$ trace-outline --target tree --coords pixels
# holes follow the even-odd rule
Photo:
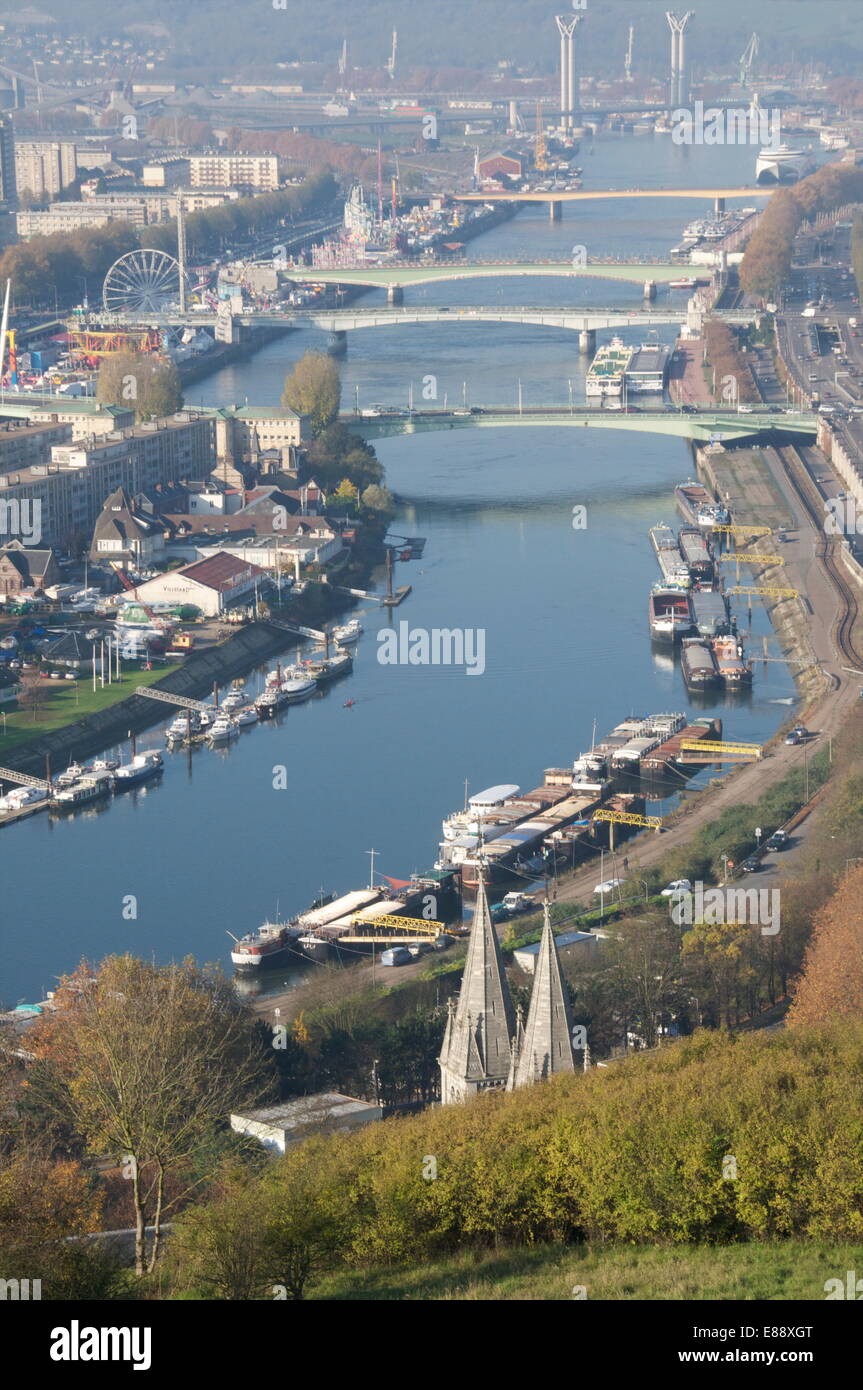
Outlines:
[[[815,917],[813,936],[806,953],[803,970],[788,1017],[788,1027],[825,1024],[841,1017],[859,1019],[863,1014],[863,864],[850,870],[844,877],[838,889]]]
[[[137,1275],[154,1268],[160,1247],[166,1175],[182,1174],[204,1139],[233,1111],[274,1091],[274,1067],[251,1018],[221,974],[197,968],[192,961],[161,968],[128,956],[106,958],[94,976],[84,969],[60,990],[61,1009],[44,1027],[44,1050],[68,1082],[70,1109],[92,1155],[116,1154],[131,1185],[135,1224],[135,1265]],[[145,1230],[150,1223],[154,1229],[149,1261],[145,1257]]]
[[[128,352],[104,358],[100,366],[96,386],[96,399],[103,404],[125,407],[134,410],[137,421],[165,418],[178,410],[182,404],[180,379],[175,364],[166,357]]]
[[[37,721],[48,697],[48,689],[41,674],[37,673],[27,673],[22,677],[21,688],[17,697],[18,706],[25,710],[32,710],[34,723]]]
[[[338,368],[332,357],[325,353],[315,351],[304,354],[286,380],[280,403],[309,418],[313,434],[318,435],[337,420],[341,398],[341,383]]]
[[[391,516],[395,511],[395,501],[391,492],[385,487],[375,484],[370,484],[363,491],[361,497],[361,505],[368,510]]]

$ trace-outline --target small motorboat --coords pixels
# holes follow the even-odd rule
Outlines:
[[[239,731],[239,727],[236,720],[227,715],[219,715],[211,723],[207,731],[207,738],[210,743],[224,743],[237,736]]]
[[[221,703],[221,710],[226,713],[231,713],[248,707],[251,703],[250,698],[245,692],[234,690],[229,693]]]
[[[259,719],[258,712],[252,704],[241,709],[234,717],[234,722],[240,727],[246,727],[258,723]]]
[[[364,631],[362,624],[357,620],[352,620],[345,624],[334,628],[332,634],[337,644],[343,645],[357,641]]]

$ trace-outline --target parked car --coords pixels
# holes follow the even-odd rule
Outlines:
[[[766,843],[766,849],[774,851],[781,851],[788,847],[789,839],[788,833],[782,830],[776,830],[768,839]]]
[[[618,878],[613,878],[604,881],[596,886],[593,891],[596,894],[606,894],[614,892],[620,885],[622,881]]]
[[[786,745],[791,746],[799,745],[802,741],[801,737],[797,733],[797,732],[793,730],[787,734],[784,741]]]
[[[691,881],[687,879],[681,879],[670,882],[666,887],[661,890],[661,896],[670,897],[686,893],[690,893],[692,889]]]
[[[755,872],[761,869],[761,859],[756,855],[751,855],[742,862],[741,869],[746,873]]]
[[[412,959],[411,953],[407,947],[397,946],[386,950],[381,954],[380,963],[383,966],[398,966],[410,963]]]

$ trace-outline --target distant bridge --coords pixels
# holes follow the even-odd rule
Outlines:
[[[652,406],[616,410],[600,407],[541,406],[522,409],[490,406],[447,410],[417,410],[372,417],[344,413],[340,421],[352,432],[367,438],[376,438],[407,435],[442,429],[552,426],[557,427],[593,427],[663,434],[702,442],[739,440],[779,432],[802,436],[816,434],[818,416],[811,412],[789,411],[777,414],[762,410],[750,413],[708,407],[687,412],[674,407]]]
[[[450,191],[446,196],[455,201],[466,202],[547,202],[657,198],[683,198],[723,200],[730,198],[770,197],[776,188],[775,184],[771,187],[760,186],[737,188],[616,189],[612,190],[539,190],[459,193]]]
[[[287,267],[286,272],[292,281],[386,288],[483,278],[535,277],[596,278],[641,284],[649,280],[664,284],[671,280],[695,277],[691,267],[665,262],[591,262],[584,264],[568,261],[489,261],[473,260],[425,264],[413,261],[372,266],[335,268]]]

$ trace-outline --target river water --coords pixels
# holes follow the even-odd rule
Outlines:
[[[600,735],[630,713],[690,709],[679,669],[652,653],[646,626],[647,592],[657,573],[646,530],[658,520],[676,521],[672,486],[693,472],[689,446],[682,440],[612,430],[523,428],[432,433],[377,442],[389,484],[403,501],[393,532],[427,536],[425,556],[396,570],[414,592],[393,618],[424,629],[461,627],[484,632],[486,669],[378,664],[376,635],[388,621],[376,604],[359,606],[364,629],[353,675],[275,722],[247,730],[229,750],[170,755],[160,784],[115,798],[103,810],[53,820],[43,813],[0,834],[3,918],[0,1000],[7,1005],[39,995],[81,959],[127,950],[161,962],[188,954],[230,965],[228,931],[238,936],[278,910],[283,916],[303,908],[323,889],[345,891],[368,881],[370,849],[378,851],[377,870],[399,878],[432,866],[442,817],[462,804],[465,778],[473,791],[500,781],[535,787],[546,767],[566,765],[590,742],[594,718]],[[520,380],[525,405],[583,396],[584,363],[575,334],[521,326],[443,324],[355,334],[343,365],[344,401],[407,403],[411,382],[418,400],[423,377],[436,376],[439,400],[475,402],[515,404]],[[532,208],[470,244],[469,254],[483,258],[566,257],[577,242],[594,255],[664,255],[704,204],[678,200],[572,206],[557,225]],[[731,186],[751,180],[754,150],[680,149],[667,138],[610,137],[581,155],[586,186]],[[640,287],[599,282],[499,280],[426,287],[409,293],[430,303],[640,303]],[[294,334],[189,390],[189,403],[276,403],[291,363],[322,334]],[[692,713],[721,712],[729,735],[760,742],[776,728],[794,688],[784,665],[759,665],[751,699],[726,708],[720,701]],[[587,529],[572,529],[573,506],[587,506]],[[274,789],[274,768],[287,768],[287,789]],[[755,610],[755,634],[770,632],[764,613]],[[141,744],[163,746],[155,729]]]

